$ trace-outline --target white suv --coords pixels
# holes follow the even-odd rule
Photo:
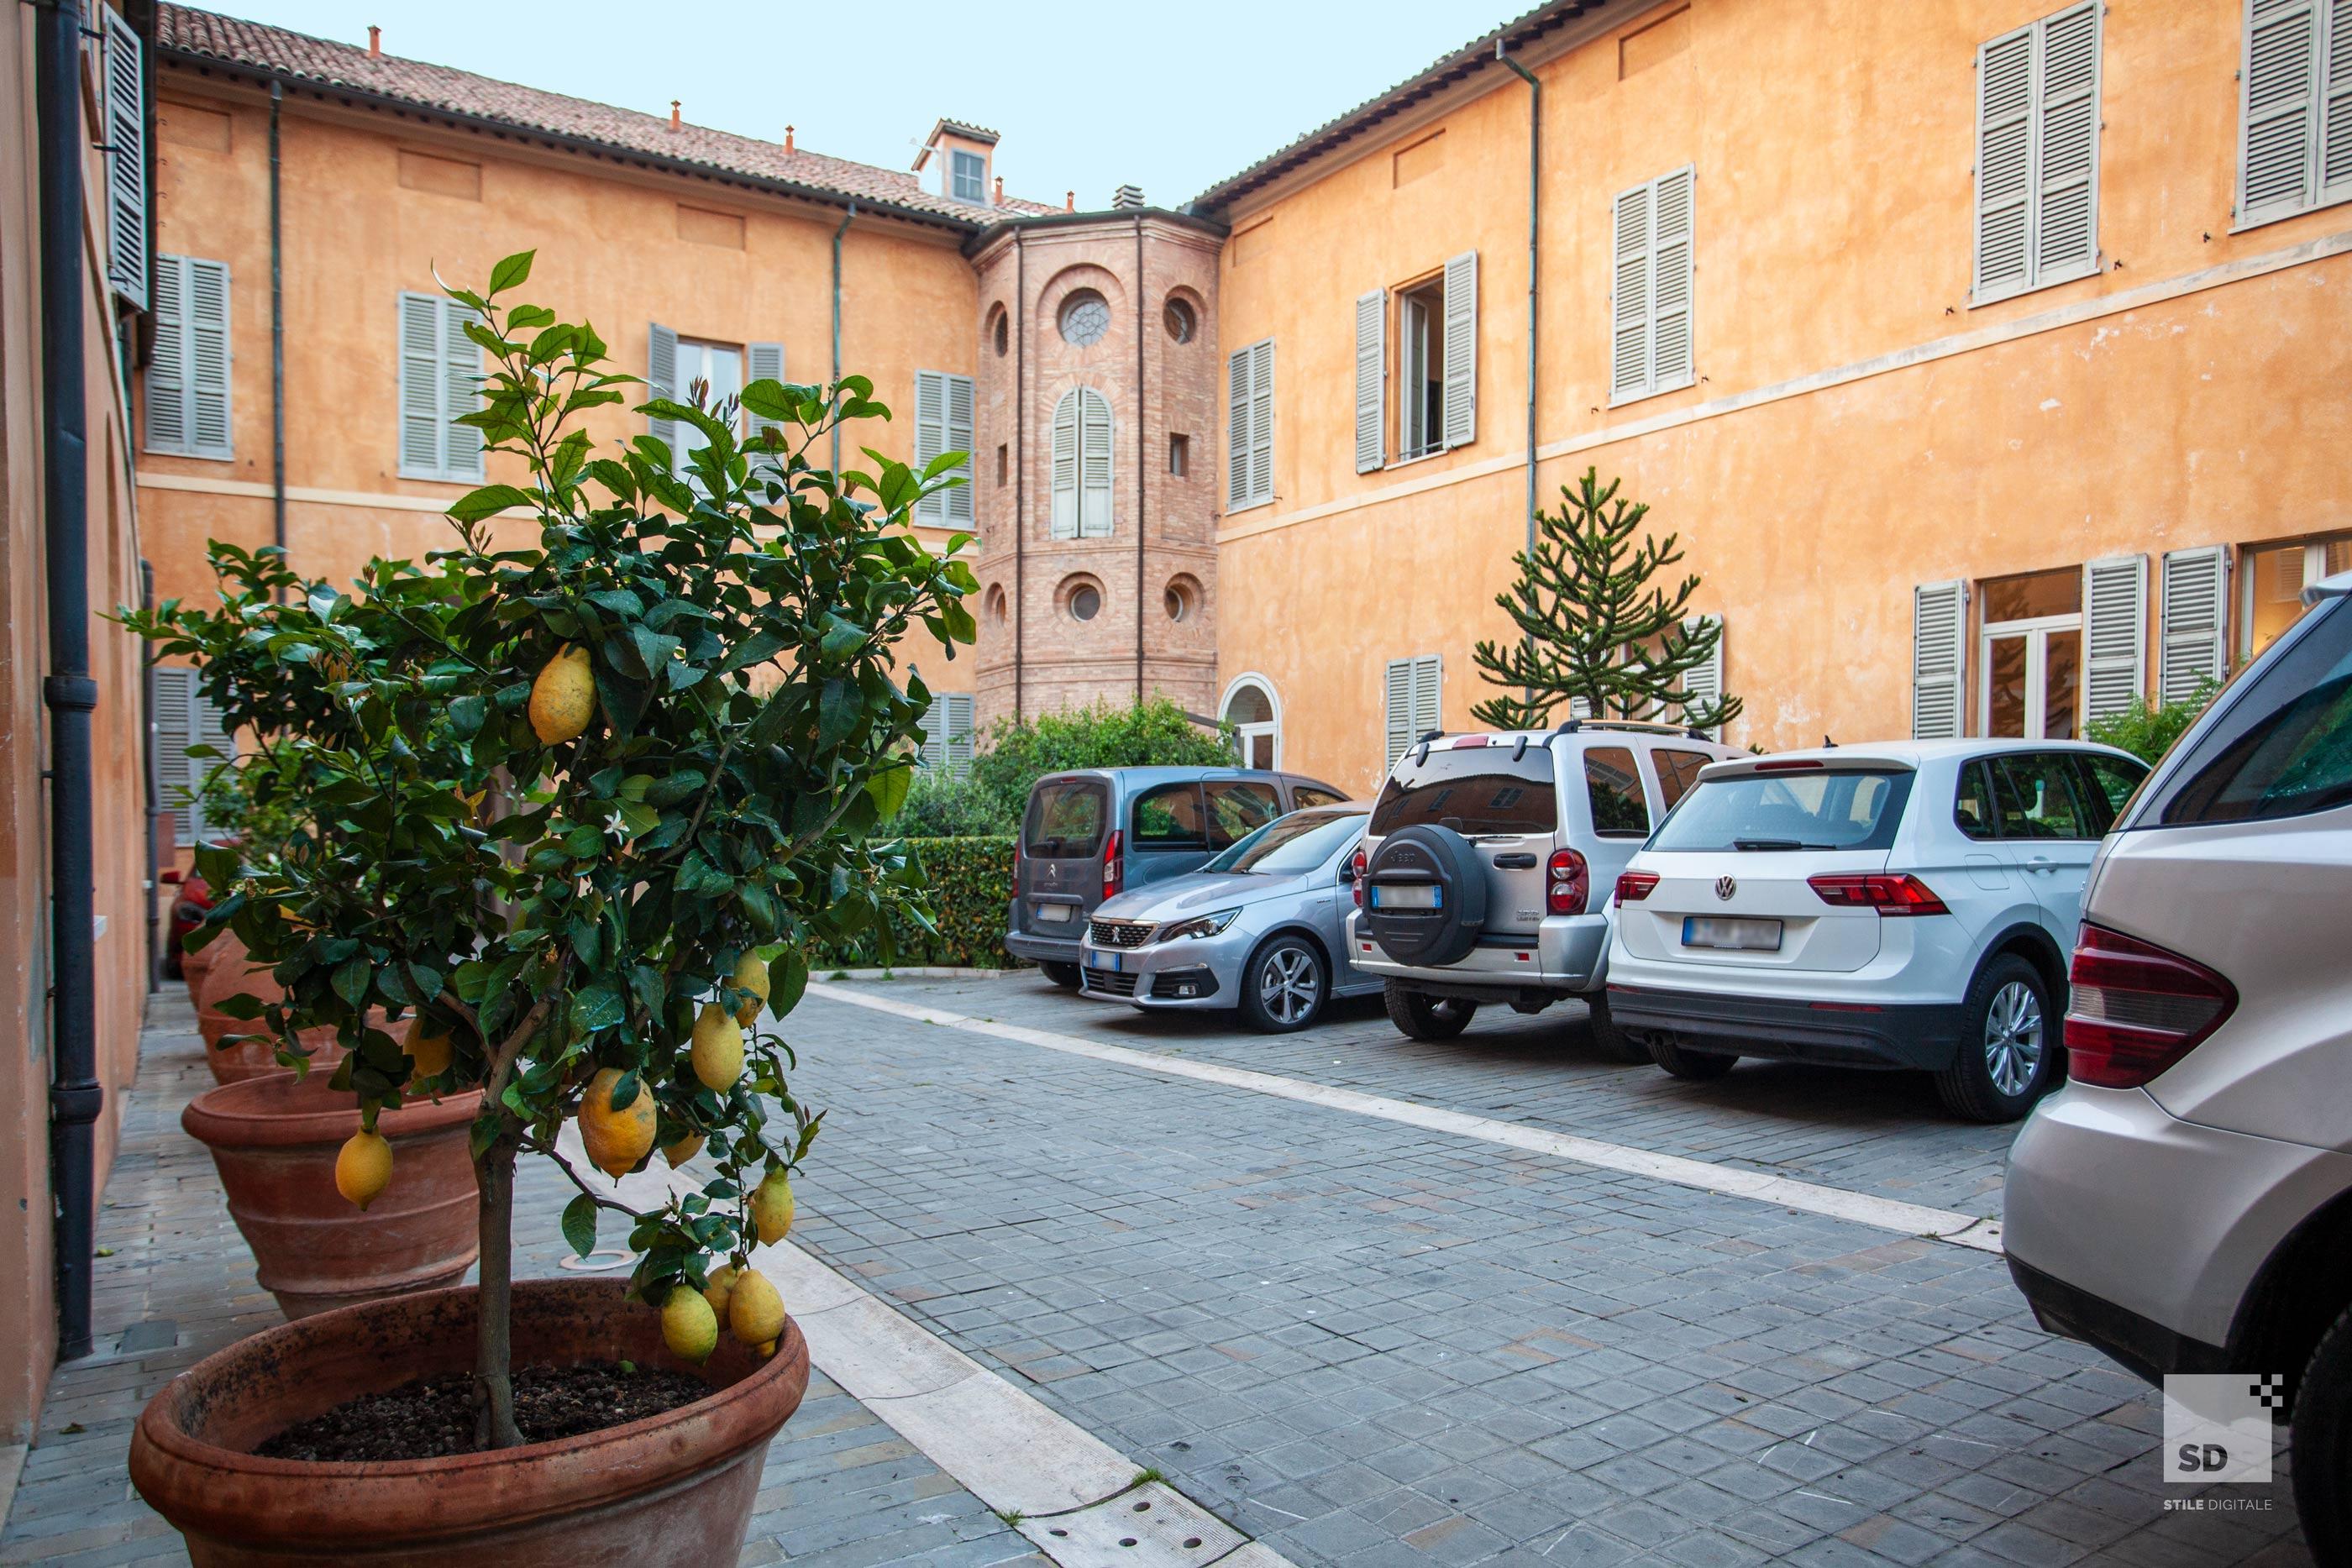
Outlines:
[[[1980,739],[1832,747],[1713,765],[1619,879],[1608,986],[1612,1016],[1670,1074],[1693,1080],[1721,1076],[1743,1055],[1931,1071],[1954,1113],[1988,1122],[2019,1118],[2057,1079],[2056,1029],[2086,873],[2097,842],[2147,768],[2126,752],[2080,742]]]
[[[2039,1107],[2012,1146],[2003,1215],[2011,1271],[2046,1329],[2093,1343],[2151,1382],[2168,1373],[2273,1374],[2285,1380],[2297,1511],[2319,1563],[2352,1563],[2352,573],[2305,590],[2312,610],[2231,685],[2168,754],[2122,818],[2092,873],[2064,1034],[2073,1082]]]
[[[1625,862],[1706,766],[1739,751],[1664,724],[1570,719],[1557,729],[1423,737],[1401,757],[1376,800],[1357,861],[1356,904],[1347,932],[1354,967],[1383,977],[1388,1014],[1403,1033],[1419,1040],[1442,1040],[1460,1033],[1479,1006],[1493,1002],[1529,1014],[1570,996],[1588,1003],[1595,1042],[1620,1061],[1647,1059],[1612,1028],[1602,983],[1608,955],[1608,892]]]

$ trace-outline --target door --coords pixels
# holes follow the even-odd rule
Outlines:
[[[2063,951],[2072,952],[2081,917],[2084,885],[2104,817],[2085,797],[2074,754],[2060,752],[2020,752],[1986,758],[1992,783],[1994,809],[2001,841],[2039,904],[2042,925]]]
[[[1102,857],[1109,811],[1109,790],[1105,781],[1091,777],[1042,779],[1033,789],[1024,818],[1018,881],[1018,918],[1024,933],[1076,942],[1083,933],[1085,916],[1100,900]]]
[[[2072,739],[2079,737],[2083,666],[2082,571],[2069,569],[1986,582],[1980,665],[1984,672],[1978,730],[1986,736],[2029,739]]]

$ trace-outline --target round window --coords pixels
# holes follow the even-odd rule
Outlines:
[[[1058,329],[1065,340],[1074,346],[1083,348],[1094,345],[1105,336],[1110,323],[1110,309],[1103,296],[1090,288],[1073,291],[1063,303],[1057,319]]]
[[[1163,604],[1166,614],[1171,622],[1183,622],[1192,618],[1199,605],[1199,587],[1189,576],[1181,576],[1168,582],[1163,593]]]
[[[1097,589],[1090,585],[1081,585],[1070,594],[1067,603],[1068,611],[1073,619],[1083,622],[1093,620],[1101,609],[1101,594]]]
[[[1195,337],[1198,325],[1197,317],[1192,306],[1182,298],[1172,297],[1168,300],[1163,312],[1164,326],[1171,339],[1179,343],[1188,343]]]

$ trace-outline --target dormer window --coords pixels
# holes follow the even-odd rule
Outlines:
[[[977,204],[985,203],[986,161],[981,154],[959,149],[951,152],[950,160],[950,194],[956,200]]]

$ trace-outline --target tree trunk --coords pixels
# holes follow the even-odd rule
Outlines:
[[[515,1424],[510,1365],[512,1208],[517,1145],[503,1134],[483,1154],[477,1171],[478,1185],[479,1290],[476,1368],[477,1446],[484,1449],[520,1447],[525,1440]]]

